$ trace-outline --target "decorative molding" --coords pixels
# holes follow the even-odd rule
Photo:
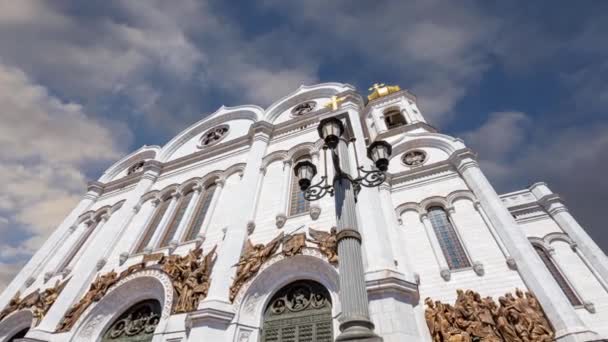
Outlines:
[[[316,220],[318,219],[320,215],[322,210],[319,206],[313,205],[311,205],[310,208],[310,218],[311,216],[312,220]]]
[[[481,262],[477,261],[476,260],[473,264],[473,269],[475,273],[479,276],[483,276],[485,273],[484,266]]]
[[[594,314],[596,313],[596,309],[594,304],[592,302],[586,301],[583,304],[583,306],[589,313]]]
[[[517,270],[518,268],[516,260],[512,257],[508,257],[506,260],[506,263],[508,267],[512,270]]]
[[[451,278],[451,270],[448,268],[443,268],[440,270],[440,274],[442,278],[446,281],[449,281]]]
[[[248,235],[252,235],[255,230],[256,225],[254,221],[248,221],[247,224],[247,231]]]
[[[285,214],[281,213],[275,216],[275,223],[278,229],[279,227],[279,229],[283,228],[287,220],[287,216]]]
[[[130,255],[128,252],[121,252],[119,256],[119,265],[121,266],[126,262]]]

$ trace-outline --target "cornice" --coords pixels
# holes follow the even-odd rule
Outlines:
[[[447,161],[439,162],[421,166],[413,169],[404,171],[397,173],[391,174],[391,185],[394,185],[430,176],[436,174],[442,173],[448,171],[455,171],[452,165]]]
[[[422,129],[426,130],[431,133],[438,133],[437,129],[430,125],[426,123],[422,122],[418,122],[410,124],[404,125],[397,128],[394,128],[381,133],[376,136],[376,140],[383,140],[395,135],[404,134],[411,132],[417,129]]]

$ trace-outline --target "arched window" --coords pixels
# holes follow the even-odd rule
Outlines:
[[[161,241],[160,247],[164,247],[168,246],[171,241],[175,238],[174,236],[181,222],[184,217],[185,212],[194,194],[194,191],[190,190],[185,196],[181,198],[177,209],[171,221],[167,227],[165,232]]]
[[[170,203],[171,197],[168,197],[163,200],[156,209],[156,210],[152,219],[145,231],[145,234],[141,241],[136,249],[136,253],[142,252],[150,242],[150,241],[162,219],[167,210]]]
[[[155,300],[147,300],[136,304],[129,309],[114,321],[108,329],[103,335],[101,341],[104,342],[125,342],[129,341],[146,342],[152,341],[154,331],[160,319],[161,309],[160,303]]]
[[[272,298],[264,313],[264,320],[261,342],[280,341],[304,341],[333,342],[332,305],[330,295],[326,288],[314,281],[298,281],[288,285],[276,293]]]
[[[469,267],[471,266],[470,262],[462,244],[454,228],[449,219],[445,210],[441,207],[436,206],[428,209],[428,216],[450,269],[459,269]]]
[[[298,179],[292,172],[290,173],[291,177],[290,197],[289,206],[289,215],[292,216],[301,214],[310,211],[310,203],[304,198],[304,194],[301,190],[298,183]],[[295,166],[299,161],[311,159],[307,156],[304,156],[297,159],[294,164]]]
[[[559,269],[545,249],[537,245],[532,245],[537,253],[551,274],[570,302],[574,306],[579,306],[583,304],[580,299],[569,283]]]
[[[57,272],[61,272],[67,269],[70,269],[77,258],[76,257],[81,251],[92,233],[98,225],[101,219],[98,217],[89,223],[91,224],[86,227],[84,232],[83,232],[62,262],[57,271]]]
[[[387,129],[392,129],[407,124],[406,120],[402,113],[397,109],[392,109],[384,113],[384,118]]]
[[[21,339],[25,337],[30,328],[28,327],[21,330],[11,337],[9,338],[7,342],[13,342],[17,340],[17,339]]]
[[[216,188],[217,187],[213,184],[206,188],[204,192],[201,196],[195,210],[194,216],[190,224],[185,240],[186,241],[194,240],[200,232],[208,212]]]

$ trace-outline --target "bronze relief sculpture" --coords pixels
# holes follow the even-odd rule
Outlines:
[[[312,238],[307,240],[305,232],[296,234],[290,234],[286,235],[282,232],[266,245],[262,244],[253,244],[250,239],[246,243],[238,263],[233,266],[237,266],[236,275],[230,288],[229,298],[233,302],[239,291],[246,282],[254,277],[259,271],[261,266],[274,255],[278,248],[282,245],[281,254],[286,257],[291,257],[302,253],[303,249],[307,247],[306,242],[310,242],[316,245],[321,253],[327,258],[328,262],[335,266],[338,262],[337,249],[337,232],[335,227],[331,227],[330,232],[326,232],[309,228],[309,233]]]
[[[173,307],[173,313],[182,313],[196,310],[201,299],[205,298],[209,288],[211,271],[215,258],[216,247],[215,247],[200,261],[203,252],[201,248],[193,249],[185,256],[172,255],[161,258],[159,262],[163,271],[168,274],[172,280],[172,284],[177,294],[177,301]]]
[[[437,301],[433,302],[429,297],[425,299],[426,308],[425,317],[429,331],[434,342],[452,342],[459,341],[468,342],[479,341],[498,342],[502,341],[511,342],[546,342],[553,341],[555,334],[536,298],[529,292],[525,294],[517,288],[515,297],[509,293],[499,298],[499,305],[490,297],[483,298],[476,292],[469,290],[465,291],[458,289],[454,306]]]
[[[22,299],[20,297],[20,292],[17,292],[9,302],[9,304],[0,313],[0,321],[13,312],[23,309],[28,309],[31,311],[34,318],[34,325],[38,325],[44,317],[59,295],[67,283],[67,280],[61,283],[58,279],[54,286],[46,289],[41,294],[38,289]]]
[[[199,301],[206,296],[209,286],[211,272],[215,258],[216,246],[203,258],[202,248],[191,249],[186,256],[172,255],[167,256],[156,253],[153,258],[147,257],[141,262],[133,265],[118,274],[113,270],[97,277],[92,283],[84,296],[66,312],[57,328],[57,332],[63,332],[71,330],[79,318],[91,304],[98,301],[104,297],[110,287],[130,275],[146,268],[158,267],[168,275],[177,294],[177,300],[173,305],[172,312],[177,314],[196,310]],[[147,267],[147,262],[155,262]]]
[[[308,240],[308,241],[318,245],[320,252],[328,258],[328,262],[334,265],[338,263],[337,246],[337,232],[336,227],[332,227],[329,232],[325,232],[317,230],[310,228],[309,232],[312,238]]]
[[[251,278],[256,275],[263,263],[271,257],[276,251],[283,240],[284,234],[282,231],[280,234],[267,244],[259,244],[253,245],[250,239],[247,240],[239,261],[235,266],[237,266],[236,275],[230,288],[230,292],[229,296],[231,301],[233,301],[242,285]]]

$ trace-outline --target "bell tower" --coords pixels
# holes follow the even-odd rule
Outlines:
[[[367,128],[373,140],[379,135],[391,135],[395,133],[416,130],[422,126],[426,126],[426,122],[417,105],[415,96],[406,90],[402,90],[398,85],[386,85],[383,83],[376,83],[369,89],[370,93],[367,97],[368,101],[367,107],[363,114]]]

